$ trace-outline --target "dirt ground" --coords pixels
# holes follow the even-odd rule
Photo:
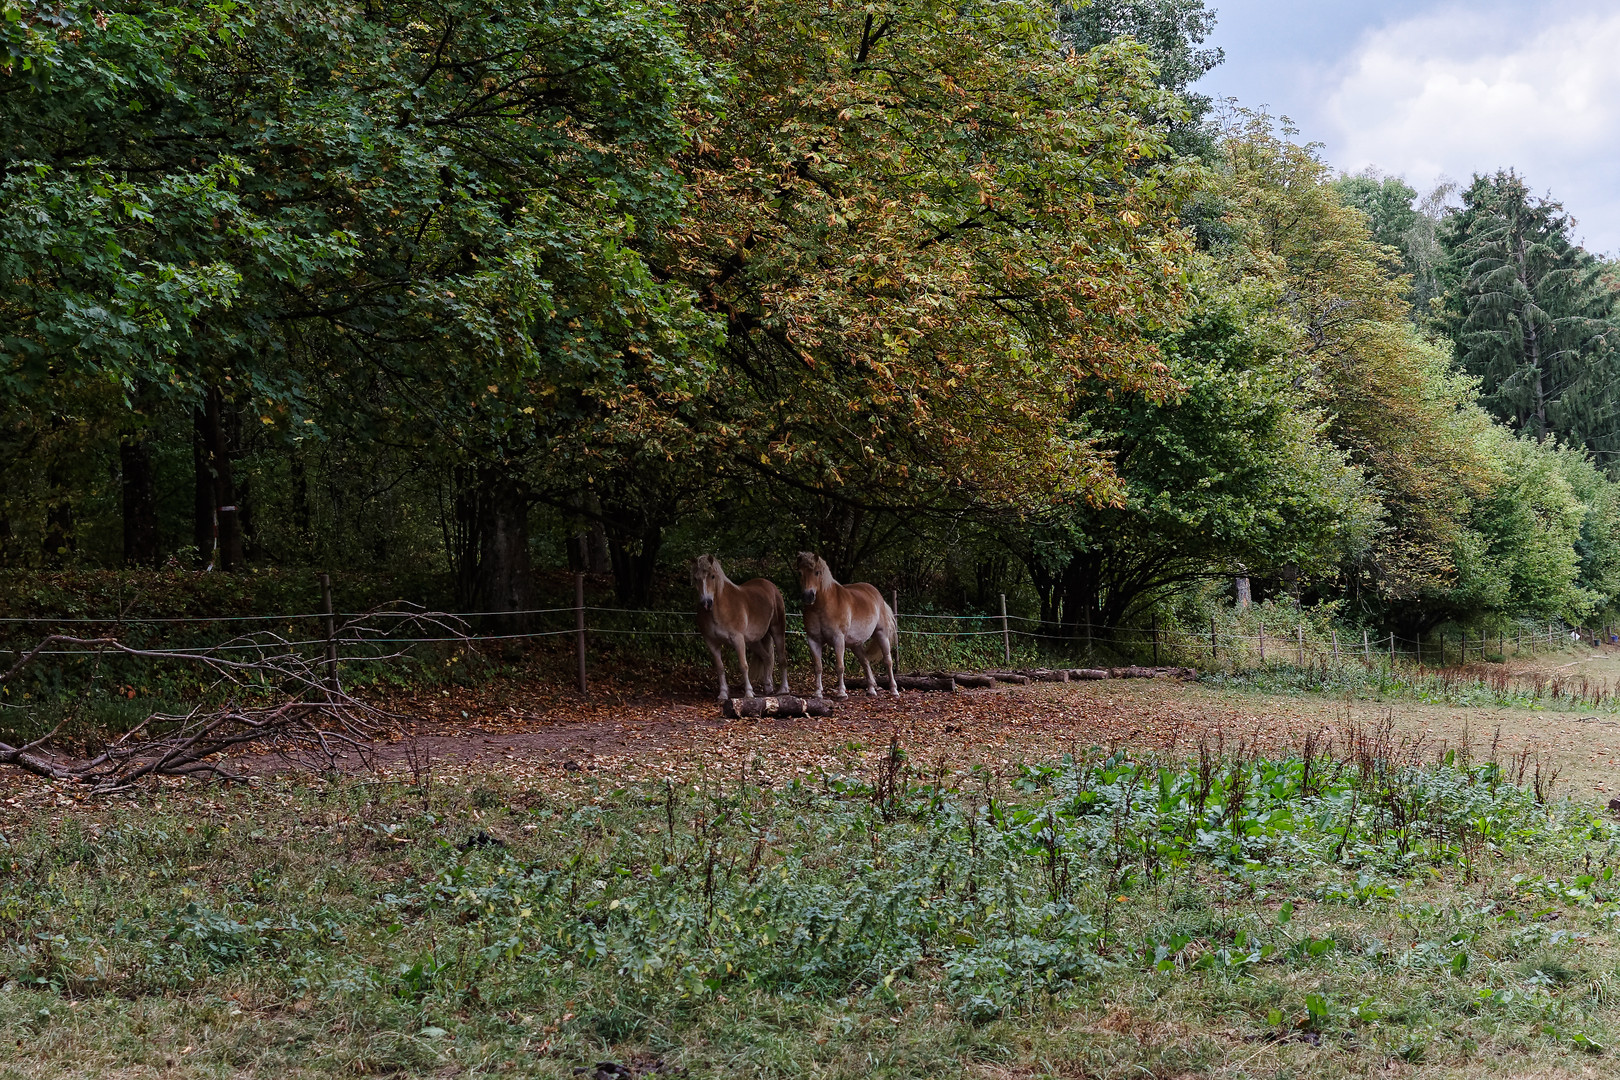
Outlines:
[[[1281,751],[1297,747],[1312,728],[1341,741],[1349,731],[1391,723],[1397,740],[1421,744],[1432,755],[1463,746],[1506,762],[1524,752],[1559,774],[1558,790],[1578,799],[1604,802],[1620,792],[1620,716],[1500,708],[1338,700],[1319,694],[1282,695],[1214,689],[1192,683],[1161,679],[1011,686],[949,694],[905,693],[899,701],[854,693],[826,718],[724,720],[711,699],[687,692],[674,699],[606,693],[587,703],[568,693],[526,708],[521,694],[438,709],[431,699],[413,701],[415,713],[428,716],[415,740],[389,747],[380,758],[389,767],[455,768],[478,764],[619,782],[674,777],[695,768],[770,783],[792,782],[793,778],[862,771],[893,736],[918,772],[1047,761],[1094,747],[1192,751],[1200,741]]]
[[[376,762],[386,773],[445,776],[491,768],[543,784],[619,784],[700,776],[721,784],[819,782],[822,774],[866,776],[894,737],[915,772],[926,775],[983,766],[998,771],[1100,747],[1193,753],[1200,742],[1280,753],[1296,748],[1313,728],[1341,744],[1350,732],[1390,724],[1398,741],[1421,744],[1423,757],[1464,746],[1507,763],[1521,753],[1558,772],[1558,793],[1601,804],[1620,794],[1620,715],[1337,699],[1321,694],[1265,694],[1159,679],[1009,686],[949,694],[908,692],[898,700],[855,693],[824,719],[723,720],[713,699],[691,687],[637,688],[594,687],[588,700],[551,682],[497,681],[474,690],[438,691],[392,700],[393,711],[418,717],[406,737],[377,748]],[[14,770],[0,770],[0,799],[33,793],[60,796],[49,785]],[[237,762],[263,775],[285,767],[273,754]],[[1574,663],[1599,667],[1593,675],[1620,673],[1620,660],[1606,656]]]

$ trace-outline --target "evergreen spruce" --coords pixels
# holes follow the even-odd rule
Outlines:
[[[1463,368],[1481,380],[1482,403],[1509,426],[1543,441],[1552,436],[1603,455],[1610,463],[1620,448],[1620,387],[1615,380],[1614,294],[1600,284],[1602,264],[1570,238],[1573,222],[1557,201],[1532,196],[1527,184],[1515,171],[1502,171],[1490,177],[1476,176],[1444,235],[1450,284],[1441,323],[1451,332]]]

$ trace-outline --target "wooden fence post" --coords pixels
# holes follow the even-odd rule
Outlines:
[[[1336,627],[1330,627],[1330,631],[1332,638],[1333,659],[1336,669],[1339,665],[1340,661],[1339,646],[1336,634]]]
[[[1001,625],[1004,644],[1004,662],[1010,665],[1010,633],[1007,614],[1005,594],[1000,595]]]
[[[326,642],[325,651],[325,661],[326,681],[328,689],[334,692],[339,690],[337,667],[337,649],[335,635],[334,611],[330,575],[323,571],[319,576],[321,587]]]
[[[1305,652],[1303,626],[1301,625],[1296,628],[1298,651],[1298,666],[1302,668],[1305,666]]]
[[[1389,637],[1389,649],[1390,665],[1392,672],[1394,667],[1395,657],[1395,635],[1392,630]]]
[[[1265,663],[1265,626],[1262,621],[1259,625],[1259,659],[1263,667]]]
[[[1211,619],[1211,651],[1212,663],[1218,659],[1218,644],[1216,622],[1216,617],[1212,612]]]
[[[576,572],[575,608],[576,612],[578,687],[582,696],[588,693],[586,658],[586,632],[585,609],[584,576],[583,572]]]
[[[1364,654],[1364,662],[1370,665],[1370,645],[1369,632],[1364,628],[1363,634]]]

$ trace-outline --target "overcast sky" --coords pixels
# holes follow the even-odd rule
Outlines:
[[[1322,142],[1326,161],[1351,173],[1373,165],[1426,191],[1442,175],[1465,183],[1473,173],[1515,166],[1538,193],[1552,193],[1578,221],[1577,234],[1593,251],[1620,255],[1620,3],[1589,0],[1453,3],[1377,0],[1284,3],[1261,0],[1205,0],[1219,17],[1212,43],[1226,49],[1226,62],[1198,84],[1198,90],[1292,118],[1305,139]]]

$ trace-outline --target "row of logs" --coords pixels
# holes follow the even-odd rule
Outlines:
[[[895,680],[901,690],[951,693],[970,688],[989,688],[999,683],[1019,685],[1037,682],[1095,681],[1109,679],[1172,678],[1197,680],[1197,670],[1185,667],[1152,667],[1128,666],[1108,669],[1022,669],[1015,671],[989,671],[980,673],[936,671],[898,675]],[[825,716],[830,714],[830,706],[825,700],[783,696],[727,699],[722,705],[722,714],[728,718],[749,718]],[[846,677],[845,686],[850,691],[863,691],[868,687],[865,677]],[[877,678],[877,688],[886,691],[889,683],[884,675]]]

